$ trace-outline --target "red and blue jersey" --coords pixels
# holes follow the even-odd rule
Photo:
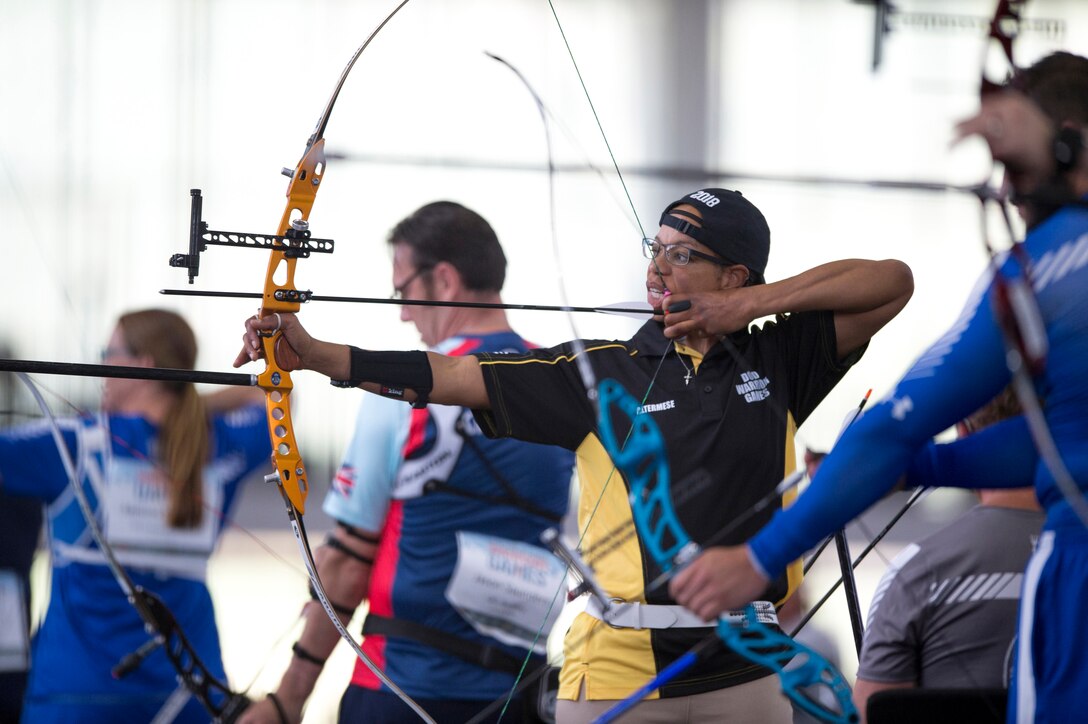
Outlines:
[[[369,395],[361,405],[354,435],[323,509],[335,519],[358,528],[382,532],[367,594],[371,613],[418,623],[468,640],[500,647],[515,657],[525,657],[526,651],[477,632],[446,599],[445,592],[458,560],[457,531],[474,532],[539,545],[539,535],[566,511],[574,456],[563,448],[506,440],[489,440],[483,436],[468,409],[433,405],[416,410],[402,402]],[[426,699],[494,699],[510,691],[513,675],[485,669],[415,641],[397,637],[367,635],[362,647],[408,695]],[[480,352],[523,352],[531,347],[513,332],[449,338],[434,350],[455,357]],[[361,664],[356,667],[352,682],[374,690],[382,687],[374,675]],[[511,488],[522,505],[510,504]]]

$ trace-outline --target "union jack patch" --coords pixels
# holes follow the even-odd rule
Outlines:
[[[344,497],[350,497],[352,491],[355,485],[355,477],[356,473],[354,467],[350,465],[344,465],[339,468],[335,477],[332,482],[333,489],[338,493]]]

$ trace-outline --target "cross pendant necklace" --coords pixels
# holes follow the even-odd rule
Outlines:
[[[689,366],[683,359],[683,354],[674,346],[674,350],[676,353],[678,359],[685,370],[685,374],[683,378],[686,386],[689,385],[694,373],[694,368]]]

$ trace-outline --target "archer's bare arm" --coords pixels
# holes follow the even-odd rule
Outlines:
[[[319,576],[332,604],[341,609],[354,610],[366,597],[371,566],[335,548],[326,545],[318,548],[315,554]],[[312,692],[324,666],[294,655],[282,677],[275,693],[292,723],[301,721],[305,703]],[[302,613],[304,626],[297,643],[301,649],[319,659],[324,660],[331,654],[340,637],[318,601],[311,600],[305,606]],[[256,702],[247,709],[239,720],[239,724],[282,724],[273,701],[266,699]],[[339,543],[363,558],[373,560],[378,546],[348,534],[342,526],[337,526],[331,534]],[[341,622],[346,626],[351,618],[350,613],[338,613]],[[377,538],[374,532],[366,532],[370,537]]]
[[[234,362],[235,368],[264,356],[260,332],[273,332],[278,325],[283,334],[275,349],[276,362],[286,371],[311,370],[327,376],[331,379],[343,380],[351,377],[351,355],[349,346],[316,339],[309,334],[293,314],[282,313],[261,319],[251,318],[246,320],[246,330],[243,336],[244,345]],[[451,357],[427,352],[433,378],[433,388],[429,395],[429,401],[438,404],[463,406],[471,409],[490,409],[490,402],[477,359],[473,356]],[[378,394],[383,379],[361,384],[360,388]],[[409,390],[404,398],[410,402],[416,399],[415,392]]]
[[[902,262],[892,259],[880,261],[849,259],[824,264],[778,282],[692,294],[674,293],[666,303],[666,310],[683,300],[691,300],[691,309],[665,315],[666,337],[675,338],[694,332],[709,334],[727,334],[744,328],[755,319],[781,313],[826,310],[834,313],[839,359],[844,358],[861,346],[902,310],[913,294],[913,278],[910,268]]]

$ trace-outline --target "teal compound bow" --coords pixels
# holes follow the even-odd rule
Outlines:
[[[617,467],[629,481],[633,519],[648,552],[665,574],[691,560],[701,549],[687,534],[676,513],[669,490],[669,467],[660,430],[650,416],[640,413],[638,401],[614,380],[603,380],[599,387],[600,420],[599,429],[602,443]],[[808,713],[824,721],[844,724],[859,721],[858,713],[852,702],[850,685],[825,657],[760,622],[753,607],[749,604],[741,621],[727,615],[719,620],[714,634],[660,672],[657,676],[597,720],[602,723],[611,721],[634,706],[645,697],[692,666],[704,650],[719,641],[750,660],[774,671],[780,679],[783,693]],[[832,709],[807,693],[819,689],[828,690],[834,697],[838,708]],[[616,422],[619,415],[631,425],[625,443],[621,444]],[[790,662],[795,662],[794,668],[785,669]]]
[[[636,415],[640,403],[615,381],[605,380],[598,385],[588,355],[582,347],[575,358],[589,398],[599,414],[599,436],[616,469],[628,479],[635,528],[643,537],[650,553],[665,572],[692,559],[701,549],[688,537],[675,514],[669,491],[669,468],[659,430],[649,417]],[[701,652],[715,642],[723,641],[743,657],[773,670],[782,678],[784,692],[800,706],[824,721],[857,722],[849,685],[825,658],[758,622],[754,611],[748,611],[739,625],[724,617],[715,634],[661,672],[656,679],[619,706],[617,714],[637,704],[641,699],[694,664]],[[606,615],[610,603],[593,578],[592,571],[553,536],[551,546],[583,580],[582,589],[599,598]],[[557,24],[625,192],[627,188],[611,150],[553,4],[548,0]],[[763,508],[802,479],[800,475],[791,476],[731,525],[730,529]],[[631,432],[622,440],[618,439],[611,423],[611,407],[617,403],[632,422]],[[804,689],[824,686],[834,694],[840,711],[835,711],[806,696]],[[547,137],[547,115],[540,97],[517,70],[512,68],[529,90],[541,114]],[[660,370],[658,366],[643,397],[648,397]],[[783,667],[796,657],[801,664],[788,671]],[[516,681],[506,703],[519,687]],[[549,141],[549,179],[552,169]],[[664,580],[658,577],[651,587]]]

